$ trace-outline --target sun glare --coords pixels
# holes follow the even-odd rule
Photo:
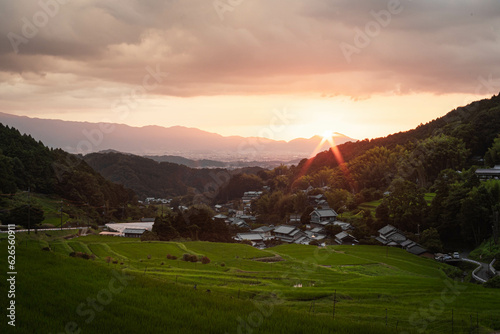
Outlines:
[[[332,138],[333,134],[333,132],[329,130],[325,130],[323,133],[323,141],[328,141]]]

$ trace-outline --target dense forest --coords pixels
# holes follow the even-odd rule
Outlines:
[[[50,149],[35,140],[29,135],[22,135],[18,130],[0,124],[0,185],[0,200],[4,201],[20,190],[58,196],[72,202],[86,207],[86,214],[97,219],[103,216],[103,211],[109,214],[108,218],[112,218],[114,213],[120,211],[116,208],[123,208],[134,201],[135,196],[134,192],[119,185],[107,180],[91,168],[87,163],[77,156],[68,153],[59,149]],[[17,207],[9,211],[3,210],[0,219],[5,223],[9,222],[10,214],[17,215],[24,209]],[[35,213],[38,208],[32,208]]]

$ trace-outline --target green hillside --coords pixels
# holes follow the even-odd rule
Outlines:
[[[500,291],[468,283],[455,283],[443,273],[451,267],[431,260],[414,256],[398,249],[368,246],[335,246],[321,249],[313,246],[284,245],[261,251],[246,245],[202,242],[160,242],[142,243],[136,239],[94,236],[81,237],[67,241],[59,236],[62,232],[40,233],[27,241],[27,234],[18,234],[18,289],[19,319],[34,319],[18,323],[27,332],[39,327],[44,332],[61,332],[68,321],[74,321],[86,332],[133,332],[141,330],[148,332],[237,332],[242,319],[250,320],[247,330],[256,333],[279,332],[292,332],[385,333],[399,330],[411,333],[424,332],[451,332],[451,311],[454,317],[453,324],[455,333],[467,333],[474,329],[476,316],[483,332],[500,328]],[[113,296],[113,300],[88,323],[74,310],[88,298],[96,297],[102,289],[106,289],[114,271],[122,271],[134,278],[122,292]],[[211,260],[208,264],[181,261],[183,254],[205,255]],[[67,256],[72,251],[94,254],[96,259],[86,260]],[[272,312],[258,315],[264,307],[272,307]],[[62,289],[68,293],[54,296],[54,292]],[[167,259],[167,254],[178,256],[176,260]],[[41,251],[48,244],[53,252]],[[335,297],[335,319],[332,317]],[[45,305],[40,313],[38,305]],[[5,255],[0,265],[5,266]]]
[[[121,218],[122,211],[117,210],[125,207],[130,203],[134,203],[134,193],[130,190],[107,180],[94,170],[78,156],[69,154],[60,149],[50,149],[33,139],[30,135],[22,134],[17,130],[4,125],[0,123],[0,207],[10,209],[16,205],[16,199],[12,197],[20,191],[28,191],[42,195],[37,203],[40,210],[48,209],[46,213],[50,223],[55,223],[52,206],[47,203],[47,198],[61,198],[80,206],[86,206],[86,215],[101,221]],[[0,220],[4,223],[11,223],[3,210],[0,214]]]

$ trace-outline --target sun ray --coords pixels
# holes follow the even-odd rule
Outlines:
[[[327,142],[329,143],[330,147],[329,151],[334,155],[335,159],[347,182],[352,188],[352,182],[349,171],[343,158],[342,154],[338,148],[335,142],[333,134],[331,131],[325,131],[323,134],[323,138],[313,151],[309,158],[304,165],[299,174],[299,178],[300,177],[304,176],[308,171],[311,166],[324,143]]]

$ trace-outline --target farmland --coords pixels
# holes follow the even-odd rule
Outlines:
[[[469,283],[456,283],[444,274],[445,265],[431,260],[414,256],[398,249],[370,246],[337,246],[322,248],[299,245],[283,245],[260,251],[247,245],[203,242],[141,242],[135,239],[98,236],[94,235],[69,239],[62,238],[68,231],[52,231],[35,235],[18,234],[18,312],[19,326],[26,331],[63,332],[65,323],[74,322],[85,332],[123,332],[147,328],[147,332],[160,331],[167,326],[173,332],[238,332],[238,325],[241,332],[329,332],[335,329],[340,333],[383,333],[399,331],[412,332],[451,332],[451,314],[453,309],[453,328],[455,333],[464,333],[479,328],[484,334],[500,327],[500,291]],[[82,307],[78,313],[76,308],[88,298],[94,298],[108,286],[114,272],[132,278],[125,288],[89,320],[91,312]],[[209,257],[210,263],[206,264],[181,261],[184,254]],[[69,257],[69,252],[80,252],[96,256],[91,260]],[[6,256],[2,256],[1,264],[3,268]],[[48,245],[52,251],[41,251]]]

